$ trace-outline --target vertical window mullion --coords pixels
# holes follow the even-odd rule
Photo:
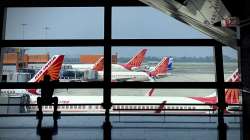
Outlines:
[[[2,42],[4,40],[5,34],[5,21],[6,15],[5,17],[6,13],[6,8],[2,6],[0,6],[0,41]],[[6,46],[0,46],[0,56],[1,54],[0,59],[0,82],[2,82],[2,71],[3,63],[2,65],[3,61],[3,56],[4,58],[3,53],[3,48]]]
[[[224,79],[224,75],[223,60],[223,56],[222,45],[219,45],[219,44],[214,47],[215,60],[216,66],[216,80],[218,87],[217,87],[218,109],[218,128],[219,132],[218,136],[219,140],[225,140],[227,135],[226,134],[226,129],[227,127],[225,122],[224,121],[224,112],[226,108],[225,96]]]
[[[104,83],[103,102],[103,106],[105,110],[105,120],[106,122],[110,122],[109,119],[109,110],[111,107],[111,54],[111,45],[112,29],[111,31],[112,25],[111,26],[112,20],[112,11],[111,0],[107,0],[106,2],[105,0],[104,15],[104,43],[105,41],[104,48]]]

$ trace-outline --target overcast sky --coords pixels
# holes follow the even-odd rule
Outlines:
[[[104,17],[103,8],[8,8],[6,30],[6,39],[103,39],[104,33],[104,23],[103,25]],[[211,38],[196,30],[150,7],[134,7],[124,8],[118,7],[120,8],[113,8],[112,27],[112,38],[135,39],[135,38],[142,39],[153,39],[158,38],[162,39],[177,38],[185,39],[196,38]],[[179,48],[173,47],[154,47],[150,48],[147,54],[149,56],[195,56],[209,56],[213,55],[213,49],[210,47],[183,47]],[[58,54],[65,54],[71,56],[75,56],[81,54],[102,54],[104,49],[95,47],[87,48],[71,48],[37,48],[35,49],[29,48],[28,53],[43,53],[50,52],[51,55]],[[133,47],[117,47],[113,49],[113,53],[117,52],[119,56],[131,56],[141,49],[141,47],[131,48]],[[225,49],[224,54],[236,57],[236,52],[232,49]]]

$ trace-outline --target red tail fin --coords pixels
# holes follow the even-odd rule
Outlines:
[[[226,103],[231,104],[237,104],[239,103],[239,99],[240,91],[239,89],[225,89],[225,97]],[[228,82],[240,82],[240,75],[238,71],[238,68],[230,77],[227,81]]]
[[[59,75],[61,68],[64,58],[64,55],[56,55],[52,57],[37,73],[29,82],[39,82],[43,79],[45,75],[49,75],[52,81],[53,80],[57,80],[59,79]]]
[[[152,88],[144,95],[147,96],[154,96],[154,90],[156,89]]]
[[[168,64],[169,60],[168,57],[163,57],[162,61],[159,63],[158,64],[153,71],[152,70],[149,74],[150,77],[156,77],[162,75],[166,75],[168,71]]]
[[[225,99],[226,103],[231,104],[238,104],[239,102],[239,96],[240,90],[238,89],[225,89]],[[190,97],[193,99],[206,103],[217,103],[218,100],[217,99],[216,93],[214,93],[206,97]],[[228,82],[240,82],[240,75],[238,71],[238,69],[236,69],[236,71],[232,74],[227,81]]]
[[[155,111],[155,113],[161,113],[162,110],[164,110],[164,108],[167,102],[165,101],[163,101]]]
[[[132,70],[133,67],[140,67],[144,59],[147,49],[143,49],[138,53],[131,59],[125,64],[121,65],[124,67],[129,70]]]
[[[98,71],[102,71],[104,68],[104,57],[101,57],[95,64],[93,68],[93,70]]]

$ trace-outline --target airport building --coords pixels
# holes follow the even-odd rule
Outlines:
[[[47,1],[41,0],[3,0],[0,4],[0,42],[1,46],[0,55],[0,140],[33,139],[43,139],[50,140],[54,139],[119,140],[174,140],[178,139],[193,140],[250,140],[250,134],[250,28],[250,0],[235,1],[231,0],[75,0],[65,1],[51,0]],[[27,48],[33,53],[27,53]]]
[[[93,64],[98,61],[102,56],[103,58],[103,55],[80,55],[80,63],[83,64]],[[111,57],[112,61],[112,64],[117,64],[117,55],[112,55],[112,59]]]
[[[49,54],[27,54],[25,53],[25,49],[15,48],[7,48],[7,50],[5,50],[3,61],[3,75],[7,75],[7,82],[25,82],[29,80],[38,70],[42,68],[42,66],[46,64],[49,60],[50,56]],[[80,55],[80,58],[65,58],[63,69],[64,70],[68,69],[67,70],[69,74],[69,68],[71,72],[72,73],[73,72],[74,77],[79,77],[78,79],[82,77],[81,74],[76,74],[78,73],[82,73],[77,71],[80,71],[76,69],[72,69],[72,65],[77,64],[93,64],[97,62],[104,55]],[[115,64],[117,63],[117,55],[112,55],[112,63]],[[71,73],[71,76],[65,76],[68,77],[72,77]],[[80,76],[81,77],[78,76],[75,75],[80,75]],[[66,67],[69,66],[71,67]]]

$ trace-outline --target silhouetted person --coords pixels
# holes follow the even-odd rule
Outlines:
[[[54,83],[59,81],[58,80],[50,81],[50,77],[49,75],[45,75],[43,81],[41,81],[41,97],[38,97],[37,99],[38,107],[39,111],[37,113],[39,118],[42,118],[43,113],[42,110],[42,105],[52,105],[53,102],[54,104],[54,109],[53,116],[55,120],[58,117],[59,113],[57,110],[58,104],[58,99],[57,97],[53,97],[54,87],[52,87],[48,84],[50,83]]]

